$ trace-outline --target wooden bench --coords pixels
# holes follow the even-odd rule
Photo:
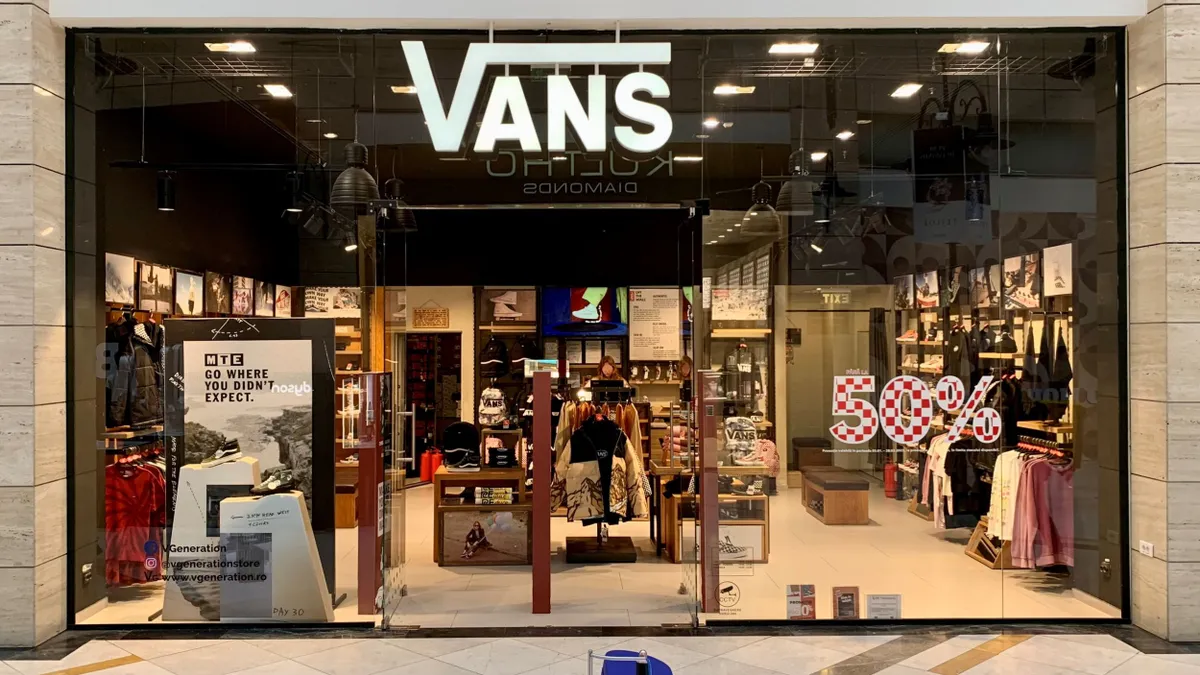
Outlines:
[[[830,469],[826,467],[804,467],[803,498],[806,510],[812,515],[826,525],[869,525],[869,480],[850,472]]]

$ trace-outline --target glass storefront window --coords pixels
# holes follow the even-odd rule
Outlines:
[[[71,440],[73,617],[80,624],[282,621],[466,627],[534,624],[656,625],[719,620],[1121,618],[1125,607],[1120,320],[1119,38],[1107,32],[741,34],[636,32],[613,35],[496,33],[495,42],[528,47],[506,63],[488,61],[487,33],[78,33],[71,34]],[[533,372],[552,373],[550,417],[536,413]],[[530,595],[546,587],[555,599],[550,620],[529,615]],[[540,427],[552,428],[552,449],[534,442]]]

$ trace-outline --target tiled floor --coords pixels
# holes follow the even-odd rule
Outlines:
[[[589,649],[599,656],[611,650],[644,651],[679,675],[1081,675],[1200,675],[1200,654],[1174,653],[1146,654],[1122,639],[1106,633],[1006,633],[958,634],[934,631],[881,634],[860,630],[855,634],[752,635],[735,632],[695,636],[689,635],[447,638],[395,637],[375,631],[337,638],[313,638],[302,634],[276,635],[268,631],[218,639],[88,639],[88,634],[70,634],[32,652],[0,654],[0,675],[81,675],[94,672],[109,675],[501,675],[587,675]],[[600,675],[603,663],[594,660],[593,674]],[[652,668],[651,675],[665,675],[661,669]],[[1162,642],[1171,652],[1183,650]],[[1146,644],[1159,645],[1150,637]]]
[[[936,530],[932,523],[907,513],[907,503],[885,498],[882,489],[874,485],[870,495],[871,525],[847,527],[825,526],[804,511],[801,490],[783,490],[770,501],[771,534],[769,563],[725,569],[722,581],[733,581],[740,589],[739,606],[722,611],[738,619],[786,620],[786,585],[813,584],[818,588],[817,619],[832,619],[831,589],[836,586],[858,586],[861,594],[901,594],[904,619],[1091,619],[1119,617],[1118,611],[1072,589],[1068,579],[1036,571],[1000,571],[987,568],[964,554],[970,530]],[[671,564],[654,555],[647,522],[622,523],[609,529],[611,536],[631,536],[639,550],[638,563],[602,565],[567,565],[561,552],[568,536],[588,536],[593,530],[559,517],[551,520],[553,614],[532,616],[529,609],[532,583],[528,566],[440,567],[433,562],[432,488],[425,486],[407,491],[407,561],[404,580],[408,593],[391,625],[428,627],[587,626],[657,626],[690,622],[695,566]],[[120,598],[80,623],[105,624],[143,623],[162,608],[161,587],[119,589],[111,597]],[[348,596],[335,611],[336,621],[375,621],[379,616],[357,614],[357,530],[337,530],[337,592]]]

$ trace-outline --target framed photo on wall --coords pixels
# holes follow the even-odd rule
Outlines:
[[[172,307],[174,299],[173,286],[173,270],[169,267],[138,261],[138,288],[139,296],[138,309],[151,312],[162,313],[172,313]]]
[[[202,316],[204,311],[204,284],[202,275],[180,271],[176,271],[175,280],[175,308],[172,314],[182,316]]]
[[[135,306],[137,274],[137,261],[132,257],[109,253],[105,253],[105,303],[129,306]]]
[[[254,283],[253,279],[246,277],[234,276],[232,283],[233,290],[232,295],[232,314],[236,316],[249,316],[253,314],[253,301]]]
[[[292,292],[292,288],[287,286],[275,286],[275,293],[274,316],[286,318],[291,316]]]
[[[275,313],[275,305],[274,284],[261,281],[254,281],[254,316],[274,317]]]
[[[210,313],[225,314],[230,314],[232,310],[232,290],[230,277],[214,272],[205,272],[205,310]]]

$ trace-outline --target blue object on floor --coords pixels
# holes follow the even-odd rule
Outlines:
[[[600,675],[637,675],[637,663],[631,662],[605,662]],[[673,675],[672,671],[666,664],[652,656],[648,656],[649,668],[648,675]],[[638,657],[639,652],[624,650],[610,650],[604,656],[623,657]]]

